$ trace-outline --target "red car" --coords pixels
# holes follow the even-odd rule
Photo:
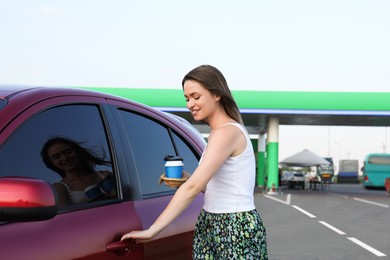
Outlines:
[[[187,121],[136,102],[102,93],[73,88],[20,87],[0,86],[0,259],[56,260],[61,259],[191,259],[192,236],[195,222],[203,204],[203,196],[199,195],[192,205],[155,239],[149,243],[138,244],[133,241],[120,242],[120,236],[129,231],[147,228],[159,215],[166,206],[176,190],[159,182],[159,177],[164,171],[164,156],[169,155],[182,156],[185,170],[191,173],[195,170],[205,145],[204,139]],[[111,172],[114,177],[113,183],[116,196],[105,199],[61,206],[58,202],[58,195],[52,184],[61,182],[61,176],[44,163],[41,154],[42,148],[46,141],[54,137],[68,138],[78,142],[82,146],[106,158],[111,164],[95,169]]]

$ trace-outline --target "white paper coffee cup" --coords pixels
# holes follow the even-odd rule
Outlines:
[[[183,174],[182,175],[183,166],[183,162],[181,161],[166,161],[165,166],[166,173],[166,177],[171,178],[182,178]]]

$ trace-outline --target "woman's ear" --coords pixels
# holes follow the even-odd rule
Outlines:
[[[219,101],[221,98],[221,96],[220,95],[216,95],[215,97],[215,101]]]

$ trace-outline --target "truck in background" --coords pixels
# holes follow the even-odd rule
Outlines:
[[[339,168],[337,178],[337,182],[340,183],[359,183],[359,161],[354,159],[350,159],[346,160],[345,159],[339,161]]]
[[[329,162],[329,164],[327,165],[322,165],[318,167],[318,172],[320,176],[321,181],[324,182],[329,183],[333,182],[334,172],[335,174],[335,169],[332,157],[325,157],[323,158]]]

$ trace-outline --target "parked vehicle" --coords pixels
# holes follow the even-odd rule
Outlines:
[[[203,204],[203,195],[199,195],[188,209],[151,242],[143,244],[137,244],[132,241],[119,242],[124,233],[149,227],[167,205],[176,190],[159,183],[159,177],[164,171],[164,156],[169,155],[181,156],[184,160],[184,170],[194,172],[206,143],[201,135],[185,120],[126,99],[101,93],[78,89],[12,87],[0,86],[0,259],[159,259],[163,257],[171,259],[191,259],[192,237],[195,223]],[[97,153],[103,155],[111,162],[111,166],[105,166],[104,170],[112,172],[115,178],[116,198],[96,201],[62,207],[58,207],[57,196],[52,184],[57,182],[62,178],[57,173],[46,167],[42,160],[40,153],[43,143],[53,136],[60,136],[73,139]]]
[[[288,188],[292,188],[299,187],[303,189],[305,188],[305,176],[303,173],[297,172],[284,172],[281,179],[282,181],[282,185],[286,185]]]
[[[364,164],[362,168],[363,176],[363,186],[368,189],[373,188],[385,188],[385,182],[386,178],[390,178],[390,154],[378,153],[373,153],[367,155],[364,161]]]
[[[358,160],[350,159],[346,160],[340,160],[339,163],[339,169],[337,177],[337,182],[340,183],[359,183],[359,164]]]
[[[322,183],[331,183],[334,176],[334,168],[333,159],[330,157],[325,157],[324,159],[328,161],[330,163],[327,165],[322,165],[318,167],[321,180]]]

